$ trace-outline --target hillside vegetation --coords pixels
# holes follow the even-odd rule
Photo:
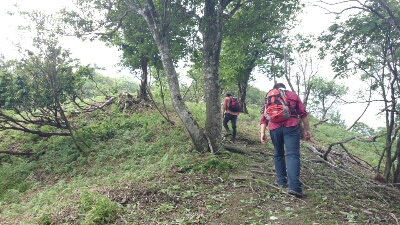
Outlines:
[[[271,142],[264,146],[259,143],[259,106],[248,105],[249,114],[241,114],[238,121],[238,141],[234,144],[224,141],[224,145],[239,148],[244,152],[237,153],[221,149],[217,154],[205,153],[201,154],[193,150],[189,136],[171,108],[168,113],[175,124],[168,123],[158,112],[151,103],[140,103],[132,110],[123,112],[114,104],[105,109],[72,118],[75,123],[80,125],[79,135],[91,146],[80,153],[68,137],[54,137],[41,139],[35,135],[11,131],[1,131],[1,150],[37,153],[30,156],[15,156],[0,153],[0,224],[164,224],[307,224],[398,224],[400,217],[400,197],[398,189],[374,180],[376,173],[374,169],[379,158],[376,148],[380,149],[380,142],[368,143],[355,140],[344,143],[345,149],[334,146],[329,155],[329,163],[317,155],[327,150],[328,145],[358,135],[325,123],[311,128],[314,136],[312,141],[302,143],[301,158],[302,167],[301,178],[307,198],[299,199],[287,194],[285,190],[272,185],[275,179],[273,163],[273,151]],[[205,104],[186,103],[198,121],[205,121]],[[318,122],[311,117],[311,124]]]

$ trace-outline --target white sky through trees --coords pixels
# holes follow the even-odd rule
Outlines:
[[[20,42],[29,45],[32,37],[18,30],[16,26],[26,23],[24,20],[16,15],[12,16],[7,15],[7,11],[15,11],[14,4],[17,4],[21,10],[31,11],[37,9],[49,13],[57,11],[64,6],[72,5],[71,0],[37,0],[33,1],[23,0],[2,0],[0,4],[0,28],[2,32],[0,39],[1,48],[0,53],[4,55],[5,59],[13,59],[18,57],[17,48],[13,45]],[[99,71],[101,74],[109,76],[124,76],[128,77],[132,76],[126,68],[119,73],[121,68],[115,65],[118,63],[120,55],[116,47],[111,48],[106,46],[104,42],[97,41],[89,42],[90,41],[83,42],[74,37],[64,37],[61,41],[63,47],[71,50],[73,58],[79,58],[82,64],[95,64],[100,67],[104,67],[106,71]],[[335,16],[331,14],[327,14],[323,9],[313,6],[307,6],[299,18],[301,24],[291,31],[292,34],[301,33],[305,35],[312,34],[317,35],[328,28],[334,21]],[[353,104],[341,107],[342,119],[346,120],[347,125],[351,125],[364,109],[366,104]],[[384,125],[384,120],[376,116],[379,110],[376,103],[369,107],[366,115],[360,121],[374,128]],[[273,82],[266,79],[264,75],[258,74],[256,77],[257,81],[250,83],[263,91],[267,91],[271,89]],[[334,77],[328,60],[320,63],[321,68],[319,75],[329,78]],[[360,81],[351,81],[345,83],[350,89],[350,94],[360,87]],[[280,82],[286,83],[283,79]],[[349,98],[352,98],[349,94]]]
[[[318,0],[305,0],[304,2],[306,5],[303,12],[298,16],[299,24],[291,31],[291,35],[301,34],[305,35],[317,35],[326,30],[335,22],[335,15],[327,13],[328,12],[320,7],[312,5],[317,3]],[[359,121],[364,123],[373,128],[384,127],[385,125],[383,117],[376,114],[383,108],[380,103],[374,102],[376,103],[371,103],[366,112]],[[348,126],[352,125],[357,118],[361,115],[368,103],[358,103],[356,104],[349,104],[338,107],[340,111],[342,119],[346,121],[346,125]],[[346,80],[336,80],[337,83],[343,84],[349,87],[349,93],[345,96],[345,100],[349,102],[356,102],[359,100],[354,95],[355,92],[365,85],[357,78],[353,77]],[[330,61],[327,59],[317,63],[320,69],[317,75],[330,79],[334,78],[334,73],[331,68]],[[273,85],[273,81],[269,81],[264,76],[258,75],[256,81],[251,84],[264,91],[267,91],[271,89]],[[342,11],[346,4],[343,0],[342,3],[335,6],[328,6],[333,11],[338,12]],[[348,10],[341,16],[341,20],[346,19],[346,15],[356,13],[356,11]],[[339,2],[339,0],[329,0],[330,3]],[[278,80],[278,82],[286,83],[286,79]]]
[[[18,15],[11,16],[7,15],[7,11],[16,11],[14,4],[17,4],[20,9],[25,11],[38,10],[43,11],[50,14],[59,10],[65,6],[70,6],[73,2],[70,0],[37,0],[33,1],[23,0],[2,0],[0,4],[0,28],[2,32],[0,39],[1,46],[0,53],[4,55],[6,59],[18,58],[18,52],[14,44],[21,42],[29,47],[32,38],[28,35],[17,29],[18,25],[25,24],[24,19],[17,16]],[[115,66],[118,62],[120,55],[116,47],[107,47],[104,42],[98,41],[87,41],[83,42],[77,38],[73,37],[63,37],[60,41],[63,48],[72,50],[72,58],[76,58],[80,59],[82,64],[95,64],[106,69],[105,71],[98,71],[102,74],[112,76],[126,76],[130,75],[128,70],[123,70],[122,73],[118,72],[121,68]]]

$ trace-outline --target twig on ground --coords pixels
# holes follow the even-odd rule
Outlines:
[[[250,172],[259,173],[257,174],[271,175],[275,175],[275,173],[269,172],[260,171],[256,170],[250,170]]]
[[[396,222],[396,224],[399,224],[398,220],[394,214],[393,213],[389,213],[389,214]]]
[[[245,151],[238,147],[233,146],[224,144],[223,147],[227,150],[231,152],[245,155],[248,155],[249,153]]]
[[[119,214],[117,214],[124,223],[124,224],[128,224],[128,222]]]

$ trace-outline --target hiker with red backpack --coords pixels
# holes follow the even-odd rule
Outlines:
[[[238,100],[232,96],[232,94],[228,92],[225,97],[222,104],[222,111],[223,125],[225,129],[226,132],[224,136],[225,137],[232,135],[231,141],[231,142],[235,143],[237,130],[236,127],[237,120],[238,116],[240,113],[240,104]],[[229,121],[231,121],[232,129],[232,134],[231,134],[228,124]]]
[[[301,198],[306,196],[302,189],[302,185],[300,181],[300,127],[299,120],[303,123],[305,134],[305,140],[309,140],[312,136],[309,125],[308,115],[300,98],[295,92],[287,91],[285,85],[281,83],[277,83],[267,94],[262,112],[262,115],[260,123],[261,129],[261,135],[260,137],[262,144],[266,144],[267,139],[265,134],[267,126],[270,132],[270,136],[272,143],[274,146],[274,160],[275,170],[277,178],[274,184],[282,188],[288,187],[288,194]],[[285,146],[286,148],[286,159],[285,156]]]

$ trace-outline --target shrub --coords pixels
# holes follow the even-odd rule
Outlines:
[[[83,224],[91,225],[94,224],[106,224],[115,222],[118,216],[118,214],[122,209],[118,204],[103,196],[93,193],[87,191],[83,191],[81,195],[80,203],[80,207],[84,214],[85,214],[85,218]]]

